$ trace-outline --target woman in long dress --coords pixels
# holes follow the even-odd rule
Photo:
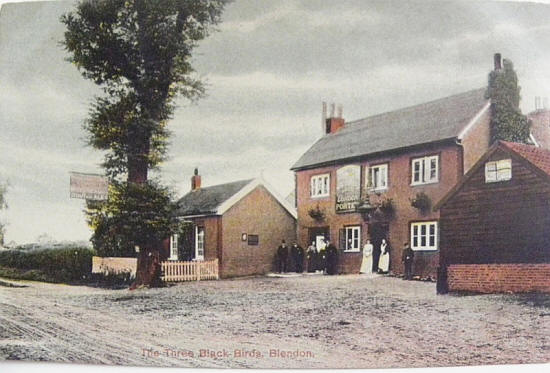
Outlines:
[[[390,247],[386,240],[387,239],[382,239],[381,248],[380,246],[381,251],[379,261],[378,268],[378,272],[381,273],[388,273],[389,269],[390,253]]]
[[[373,273],[372,272],[372,268],[373,256],[372,258],[373,250],[374,248],[369,239],[367,239],[367,243],[364,245],[363,250],[363,257],[361,266],[360,273],[367,274]]]

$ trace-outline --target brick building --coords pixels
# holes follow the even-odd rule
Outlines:
[[[383,237],[388,238],[391,246],[390,271],[402,273],[401,255],[404,242],[410,242],[415,254],[414,275],[435,278],[439,261],[439,213],[432,210],[430,204],[438,201],[458,182],[463,175],[489,147],[490,102],[484,97],[485,89],[478,89],[445,98],[347,123],[340,115],[334,116],[334,109],[327,120],[323,114],[323,135],[294,165],[298,220],[297,236],[302,246],[326,236],[339,248],[339,273],[359,273],[362,256],[362,248],[369,236],[374,245],[375,264],[380,252],[380,244]],[[413,208],[411,200],[416,200]]]
[[[201,178],[196,171],[191,180],[191,191],[179,200],[178,216],[182,221],[190,223],[189,233],[184,237],[172,236],[166,246],[168,253],[168,260],[210,260],[218,258],[221,278],[261,274],[272,271],[276,250],[282,238],[290,242],[296,240],[296,210],[273,190],[266,182],[259,179],[244,180],[201,188]]]
[[[441,240],[440,259],[441,275],[438,279],[438,292],[457,291],[490,292],[524,292],[539,291],[550,292],[550,195],[550,150],[528,145],[505,142],[498,142],[478,161],[464,177],[435,207],[440,209]]]

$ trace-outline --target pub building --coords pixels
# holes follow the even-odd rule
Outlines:
[[[410,107],[345,123],[340,106],[336,116],[333,103],[329,117],[324,102],[322,124],[323,136],[305,152],[291,168],[295,173],[295,190],[298,215],[297,234],[299,244],[307,248],[313,241],[322,249],[324,239],[329,239],[338,249],[338,273],[359,273],[362,259],[362,249],[368,237],[374,246],[373,270],[377,269],[381,240],[386,238],[390,246],[390,273],[403,274],[401,258],[404,243],[408,242],[415,253],[413,269],[415,276],[435,279],[439,260],[439,213],[432,208],[460,179],[464,174],[489,148],[490,102],[481,88]],[[500,69],[500,59],[495,58],[495,68]]]

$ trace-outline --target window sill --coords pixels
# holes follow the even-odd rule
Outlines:
[[[423,183],[411,183],[410,186],[412,187],[421,186],[437,184],[439,183],[439,180],[436,181]]]
[[[344,253],[359,253],[362,251],[359,249],[355,249],[351,250],[343,250]]]
[[[329,198],[330,196],[330,194],[326,194],[328,195],[322,195],[310,196],[311,199],[316,199]]]
[[[377,189],[371,188],[367,190],[370,193],[378,193],[385,192],[389,189],[386,187],[384,188],[379,188]]]
[[[413,248],[411,249],[415,252],[436,252],[439,250],[436,248]]]

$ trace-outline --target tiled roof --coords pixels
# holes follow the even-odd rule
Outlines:
[[[178,202],[179,207],[177,211],[177,216],[205,215],[212,214],[216,214],[219,206],[230,198],[251,182],[254,180],[252,179],[247,179],[224,184],[201,188],[191,191],[182,197]]]
[[[340,131],[322,137],[293,165],[291,169],[299,169],[346,159],[427,143],[456,138],[472,119],[487,105],[488,101],[485,97],[485,88],[470,91],[410,107],[377,115],[347,123]]]
[[[531,145],[503,141],[499,141],[502,145],[524,158],[535,166],[543,171],[550,176],[550,150],[549,150]]]

